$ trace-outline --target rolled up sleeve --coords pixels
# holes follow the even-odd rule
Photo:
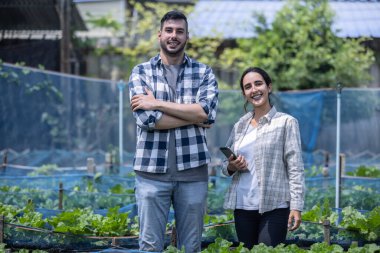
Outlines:
[[[157,121],[161,119],[162,115],[162,112],[157,110],[153,111],[151,110],[138,110],[132,113],[136,121],[137,126],[143,129],[148,130],[153,130],[155,127]],[[138,66],[133,69],[128,84],[130,101],[133,96],[141,94],[146,94],[144,87],[147,87],[152,90],[149,86],[144,79],[145,75],[144,69]]]
[[[218,84],[214,75],[211,68],[207,67],[204,77],[200,86],[199,93],[199,100],[198,102],[201,106],[207,115],[208,117],[207,121],[203,123],[212,124],[215,122],[218,103],[218,95],[219,93],[218,88]]]

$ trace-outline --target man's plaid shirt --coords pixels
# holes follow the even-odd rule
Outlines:
[[[174,102],[182,104],[192,104],[196,103],[200,105],[208,116],[208,121],[204,123],[212,124],[215,121],[218,102],[218,85],[214,75],[210,67],[196,61],[185,54],[184,60],[181,66],[177,83],[175,98]],[[163,116],[161,111],[152,111],[139,110],[133,113],[137,126],[137,140],[136,151],[134,159],[134,170],[157,173],[165,173],[167,169],[169,133],[169,130],[155,130],[155,124]],[[210,156],[207,147],[205,128],[199,127],[195,125],[189,125],[175,129],[177,161],[177,166],[178,170],[184,170],[197,167],[210,162]],[[153,93],[157,100],[169,101],[169,92],[170,88],[164,75],[163,64],[159,54],[146,62],[138,65],[134,67],[128,83],[130,98],[135,95],[140,94],[145,94],[144,87],[148,87]]]

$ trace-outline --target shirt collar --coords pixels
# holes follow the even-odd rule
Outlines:
[[[272,107],[268,113],[261,118],[261,120],[264,120],[268,122],[274,117],[277,112],[276,108],[274,107],[276,106],[272,106]],[[254,115],[254,111],[250,111],[246,113],[243,117],[243,119],[247,120],[252,118]]]
[[[160,54],[158,54],[152,59],[152,63],[155,65],[161,65],[163,64],[162,62],[162,58],[161,60]],[[191,59],[185,52],[184,57],[182,64],[182,65],[185,64],[189,67],[191,66]]]
[[[266,121],[266,122],[270,122],[271,120],[275,115],[277,111],[275,107],[276,106],[272,106],[272,107],[268,113],[262,117],[263,122]]]

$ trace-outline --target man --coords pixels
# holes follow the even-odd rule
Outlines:
[[[164,239],[170,206],[173,205],[177,234],[177,248],[185,247],[186,252],[199,252],[201,248],[201,239],[203,227],[203,218],[206,207],[206,203],[208,183],[208,170],[207,165],[210,161],[210,157],[207,147],[205,131],[215,120],[218,101],[218,93],[217,82],[211,68],[194,60],[185,54],[185,47],[189,38],[187,17],[179,11],[170,11],[163,16],[158,37],[160,48],[160,53],[149,61],[134,67],[129,81],[130,103],[137,125],[137,142],[134,160],[134,169],[136,173],[136,193],[140,230],[139,246],[141,251],[164,251]]]

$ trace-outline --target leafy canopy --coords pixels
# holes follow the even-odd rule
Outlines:
[[[253,65],[262,67],[270,73],[276,88],[283,90],[334,87],[338,81],[345,87],[362,85],[371,79],[368,70],[374,60],[373,52],[365,49],[361,44],[365,39],[346,39],[337,37],[332,29],[334,14],[328,4],[328,0],[288,0],[277,14],[271,26],[267,24],[265,17],[255,14],[260,25],[252,28],[256,31],[257,37],[250,39],[237,39],[237,48],[227,48],[221,56],[221,62],[228,68],[234,68],[241,71],[247,67]]]

